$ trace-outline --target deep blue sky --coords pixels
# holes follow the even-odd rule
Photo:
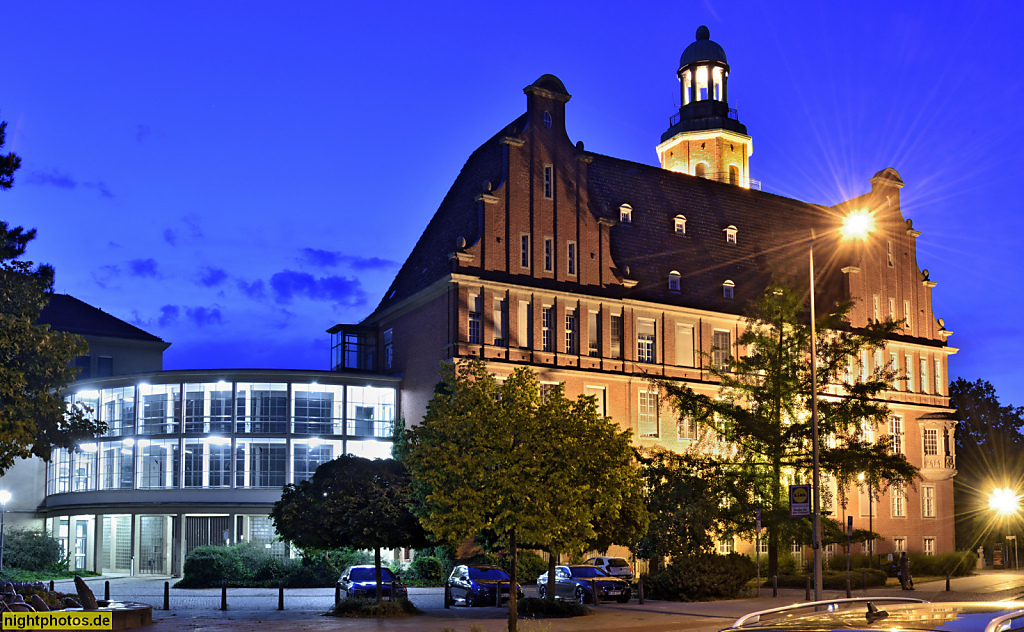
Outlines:
[[[874,172],[894,166],[904,178],[903,211],[924,234],[918,239],[919,265],[932,271],[935,314],[953,331],[952,375],[991,380],[1005,403],[1024,404],[1022,263],[1017,244],[1024,229],[1024,159],[1021,154],[1024,50],[1017,33],[1024,9],[1009,2],[712,3],[708,2],[407,2],[401,3],[7,2],[3,8],[5,62],[0,87],[0,118],[9,122],[7,147],[24,158],[14,189],[0,195],[0,219],[40,230],[29,257],[57,267],[57,287],[174,343],[165,355],[166,368],[239,367],[328,368],[328,326],[358,321],[372,310],[472,150],[525,109],[524,87],[546,72],[558,75],[573,96],[566,113],[569,135],[597,152],[648,164],[678,102],[677,59],[705,23],[731,62],[729,98],[754,140],[751,171],[769,191],[827,205],[867,191]]]

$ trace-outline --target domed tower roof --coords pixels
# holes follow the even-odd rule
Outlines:
[[[710,40],[710,32],[707,26],[701,25],[696,32],[696,40],[685,49],[680,59],[680,67],[703,61],[715,61],[727,65],[727,59],[723,48],[716,42]]]

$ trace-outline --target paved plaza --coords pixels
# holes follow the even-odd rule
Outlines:
[[[278,589],[228,589],[228,611],[220,611],[221,589],[170,589],[170,611],[162,611],[164,582],[176,579],[163,577],[102,577],[86,580],[99,597],[103,595],[105,581],[110,581],[111,599],[149,603],[154,606],[154,632],[168,630],[213,630],[254,631],[272,628],[303,631],[362,630],[485,632],[497,632],[506,628],[506,610],[495,608],[443,608],[443,591],[439,588],[410,588],[410,599],[424,612],[423,616],[386,620],[335,618],[321,616],[333,603],[334,589],[285,589],[285,610],[278,611]],[[602,604],[592,608],[594,615],[569,619],[522,620],[519,627],[526,632],[594,632],[606,630],[627,630],[635,632],[715,632],[729,626],[737,617],[748,612],[804,601],[805,590],[779,589],[779,597],[773,598],[770,589],[762,589],[762,597],[710,602],[686,603],[656,601]],[[975,576],[951,579],[949,592],[945,591],[945,580],[919,584],[915,592],[905,592],[896,587],[853,592],[853,596],[881,596],[914,597],[935,601],[971,600],[976,601],[1017,599],[1024,597],[1024,571],[983,571]],[[67,581],[57,582],[57,589],[74,590]],[[846,596],[840,591],[825,591],[828,598]],[[536,596],[535,587],[526,588],[526,596]]]

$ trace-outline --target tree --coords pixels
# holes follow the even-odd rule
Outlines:
[[[85,410],[69,407],[59,392],[73,381],[78,369],[73,366],[74,357],[87,353],[87,345],[80,336],[50,330],[48,325],[35,324],[52,291],[55,273],[52,267],[21,260],[29,243],[35,238],[36,232],[0,222],[0,476],[18,460],[35,455],[48,461],[53,448],[72,449],[80,440],[92,437],[105,430],[105,424],[87,419]],[[20,165],[20,159],[12,153],[0,157],[0,190],[9,189],[13,183],[13,175]],[[6,123],[0,123],[0,147],[4,146]]]
[[[488,531],[509,548],[512,583],[517,583],[517,547],[523,543],[553,551],[580,551],[601,537],[601,528],[620,528],[619,537],[634,537],[646,524],[646,515],[640,503],[640,485],[633,464],[630,434],[597,414],[594,398],[585,396],[567,401],[559,387],[542,397],[535,375],[527,368],[518,368],[500,384],[478,360],[441,365],[442,380],[421,424],[407,430],[399,454],[411,470],[420,503],[418,508],[424,527],[438,538],[453,545]],[[510,590],[508,630],[516,630],[516,591]]]
[[[772,284],[761,298],[751,304],[739,345],[748,348],[747,356],[722,358],[732,350],[712,350],[711,373],[722,382],[717,397],[697,393],[684,385],[664,381],[662,385],[684,423],[693,420],[702,425],[717,445],[711,453],[726,466],[733,495],[721,510],[731,533],[753,533],[756,509],[760,509],[768,540],[769,573],[777,573],[779,544],[784,539],[805,540],[810,521],[790,520],[784,484],[786,477],[809,480],[812,462],[810,405],[811,377],[809,351],[810,333],[800,295],[784,285]],[[854,332],[846,319],[851,306],[847,303],[817,318],[817,379],[820,471],[834,477],[841,491],[865,472],[878,486],[913,484],[918,472],[902,454],[893,454],[887,442],[868,442],[864,430],[888,421],[888,408],[880,398],[894,377],[892,367],[880,367],[871,373],[857,363],[871,350],[883,348],[886,337],[899,326],[893,322],[875,323]]]
[[[1024,464],[1024,434],[1020,431],[1024,423],[1024,408],[1001,404],[994,388],[989,382],[979,379],[972,383],[960,378],[950,384],[951,405],[957,408],[960,421],[955,430],[957,475],[954,479],[954,504],[957,508],[956,545],[962,549],[972,549],[995,534],[997,525],[989,513],[988,496],[995,487],[1016,487]]]
[[[280,500],[275,502],[271,514],[277,532],[286,540],[302,548],[323,550],[350,547],[373,550],[377,588],[375,597],[379,603],[382,599],[381,548],[418,547],[427,545],[425,535],[416,517],[409,509],[412,501],[409,475],[402,463],[392,459],[372,460],[351,455],[345,455],[318,466],[312,479],[285,486]]]

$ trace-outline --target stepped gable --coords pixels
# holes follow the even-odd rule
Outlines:
[[[154,342],[164,342],[160,338],[69,295],[63,294],[52,294],[46,306],[41,312],[36,324],[47,324],[54,330],[89,336],[130,339]]]

